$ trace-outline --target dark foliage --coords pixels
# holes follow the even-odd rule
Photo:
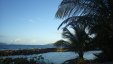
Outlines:
[[[16,59],[8,58],[2,58],[4,59],[0,59],[0,64],[36,64],[36,61],[32,59],[30,61],[25,58],[14,58]]]
[[[65,19],[64,20],[58,28],[58,29],[64,25],[63,29],[67,28],[71,29],[69,28],[71,25],[72,30],[74,27],[75,32],[76,34],[74,37],[72,33],[68,31],[68,35],[66,34],[63,35],[70,40],[71,38],[71,42],[75,42],[77,45],[77,40],[83,41],[81,42],[84,43],[86,39],[88,39],[87,37],[83,38],[80,37],[83,37],[83,33],[85,36],[85,30],[86,28],[88,32],[87,36],[92,34],[96,36],[95,37],[91,37],[93,38],[88,41],[91,43],[88,43],[89,47],[96,49],[97,48],[103,51],[103,53],[99,55],[95,55],[99,58],[103,60],[104,59],[108,61],[109,59],[109,61],[113,61],[112,50],[113,52],[113,27],[112,29],[113,25],[113,0],[63,0],[59,6],[57,13],[56,12],[56,17],[61,19]],[[76,48],[77,48],[77,46],[73,46]],[[76,41],[76,37],[78,38]],[[77,31],[79,32],[77,33],[76,33]],[[64,29],[63,31],[65,32]],[[79,29],[79,31],[77,30]],[[81,29],[82,28],[84,29]]]

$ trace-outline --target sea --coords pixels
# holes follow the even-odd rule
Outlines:
[[[29,49],[34,49],[38,48],[38,49],[51,48],[57,48],[53,45],[0,45],[0,50],[16,50]]]
[[[44,59],[44,63],[45,62],[48,64],[52,64],[50,63],[57,64],[61,64],[66,61],[72,59],[79,57],[78,56],[78,54],[74,52],[70,51],[66,52],[50,52],[41,54],[37,54],[25,55],[21,55],[7,56],[0,56],[0,58],[24,58],[31,59],[36,58],[36,59],[40,57],[41,55]],[[11,50],[26,49],[41,48],[55,48],[55,46],[51,45],[0,45],[0,50]],[[103,51],[88,51],[84,53],[84,57],[85,59],[89,59],[92,60],[96,58],[97,57],[93,54],[98,54],[102,52]]]

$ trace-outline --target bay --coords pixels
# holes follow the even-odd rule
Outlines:
[[[0,57],[1,58],[25,58],[29,59],[34,58],[38,59],[39,56],[41,56],[45,59],[43,60],[48,63],[49,62],[51,62],[55,64],[61,64],[65,61],[79,57],[78,56],[78,54],[74,52],[50,52],[46,53],[40,54],[26,55],[22,55],[10,56],[4,56]],[[92,55],[96,53],[101,53],[101,51],[87,51],[89,52],[85,52],[84,57],[86,59],[92,60],[96,58],[96,56]]]
[[[55,48],[55,46],[51,45],[0,45],[0,50],[16,50],[25,49],[29,49],[40,48],[44,49],[45,48]]]

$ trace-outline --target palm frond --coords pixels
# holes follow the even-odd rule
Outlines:
[[[59,25],[58,29],[60,29],[62,25],[66,25],[63,27],[65,28],[69,26],[71,26],[69,25],[73,26],[76,25],[74,26],[79,25],[80,25],[80,24],[85,26],[85,27],[89,25],[90,26],[94,25],[97,20],[96,19],[98,16],[93,17],[93,15],[88,16],[86,15],[84,16],[76,16],[70,17],[66,19]],[[70,25],[73,24],[74,24],[74,25]],[[96,17],[96,18],[95,19],[95,17]]]
[[[79,2],[81,0],[63,0],[59,6],[58,10],[55,16],[57,18],[63,18],[70,15],[68,14],[72,14],[71,13],[75,7]]]

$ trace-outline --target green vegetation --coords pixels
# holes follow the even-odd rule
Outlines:
[[[0,64],[36,64],[36,61],[32,60],[34,59],[28,60],[25,58],[14,58],[16,59],[8,58],[2,58],[4,59],[0,59]]]
[[[1,58],[0,60],[0,64],[54,64],[48,61],[47,63],[41,55],[37,56],[39,57],[35,57],[31,59],[23,58]]]
[[[44,49],[29,49],[17,50],[0,50],[0,56],[4,56],[17,55],[26,55],[37,54],[50,52],[56,52],[57,49],[55,48],[46,48]]]
[[[79,55],[79,57],[80,63],[78,60],[78,64],[85,64],[84,58],[83,57],[84,51],[88,49],[88,48],[92,49],[91,48],[102,50],[102,53],[99,55],[95,54],[99,59],[99,61],[113,61],[113,54],[112,56],[113,47],[112,49],[113,43],[113,12],[113,0],[62,0],[56,13],[56,18],[62,19],[63,21],[59,27],[57,28],[60,29],[61,27],[63,28],[62,33],[63,38],[66,38],[71,47],[77,51]],[[64,43],[64,41],[56,42],[59,45],[60,42]],[[82,59],[82,63],[81,61]]]
[[[56,46],[59,47],[68,47],[70,44],[66,41],[62,40],[59,40],[53,44]]]

